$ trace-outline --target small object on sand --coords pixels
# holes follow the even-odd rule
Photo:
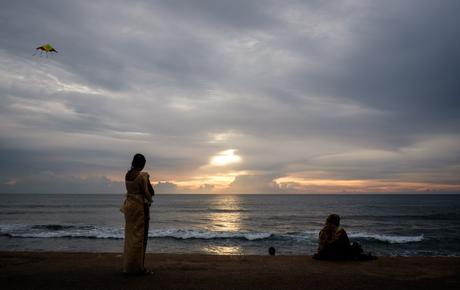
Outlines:
[[[270,247],[269,250],[269,255],[271,256],[275,256],[276,251],[274,247]]]

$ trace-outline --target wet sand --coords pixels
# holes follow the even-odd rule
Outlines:
[[[8,252],[0,252],[0,269],[1,289],[214,289],[376,289],[460,289],[460,258],[440,257],[380,257],[375,261],[357,262],[345,261],[339,262],[317,261],[308,256],[221,256],[164,254],[147,254],[146,265],[155,272],[152,276],[133,277],[122,275],[121,270],[122,258],[120,254],[110,253],[50,253],[36,252],[30,253]]]

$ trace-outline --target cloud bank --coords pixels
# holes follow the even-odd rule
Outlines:
[[[457,192],[460,188],[460,84],[460,25],[458,1],[240,1],[47,1],[11,1],[2,3],[0,11],[0,165],[0,192],[47,192],[60,193],[123,192],[123,177],[134,153],[141,152],[148,158],[147,168],[159,193],[323,193],[362,192]],[[33,56],[34,47],[51,42],[60,53],[49,57]]]

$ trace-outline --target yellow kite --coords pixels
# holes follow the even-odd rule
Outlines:
[[[40,56],[42,56],[42,53],[45,52],[47,57],[48,57],[48,53],[58,53],[58,51],[50,44],[45,44],[36,48],[37,51],[40,50]],[[35,55],[37,52],[34,54]]]

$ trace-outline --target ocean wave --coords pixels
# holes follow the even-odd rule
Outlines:
[[[413,219],[436,220],[458,220],[459,217],[460,219],[460,214],[456,212],[449,212],[445,213],[434,213],[430,214],[410,215],[411,214],[405,215],[350,215],[346,216],[346,218],[351,219],[363,220],[374,219],[372,220],[379,219],[387,220],[390,219],[395,219],[399,220],[406,219]]]
[[[273,236],[273,233],[263,232],[224,232],[203,230],[181,229],[165,229],[163,230],[155,230],[149,233],[149,237],[158,238],[167,238],[184,239],[182,240],[191,239],[203,239],[207,240],[214,239],[242,239],[251,241],[267,239]]]
[[[371,240],[393,244],[413,243],[420,242],[424,240],[424,235],[410,236],[404,236],[390,235],[380,234],[358,233],[348,233],[349,237],[352,238],[358,239]]]
[[[263,232],[241,231],[230,232],[228,231],[214,231],[203,229],[165,228],[167,229],[153,229],[149,231],[149,238],[168,238],[180,240],[215,240],[219,239],[236,240],[256,241],[261,240],[281,240],[313,243],[317,242],[319,230],[309,230],[298,232],[287,232],[281,233]],[[99,239],[123,239],[125,230],[121,227],[109,227],[86,225],[69,225],[55,224],[33,225],[19,225],[12,224],[8,225],[0,225],[0,235],[15,238],[76,238]],[[359,232],[352,232],[348,234],[352,240],[362,240],[394,244],[413,243],[424,241],[424,235],[408,236],[390,235],[373,233]]]
[[[201,213],[241,213],[248,212],[248,210],[244,209],[221,209],[211,208],[201,209],[197,209],[191,208],[193,209],[183,209],[182,212]]]
[[[83,226],[67,225],[49,224],[47,225],[0,225],[0,235],[15,238],[79,238],[102,239],[123,239],[123,230],[106,227]]]
[[[31,226],[31,229],[47,230],[56,231],[72,229],[79,228],[79,227],[68,225],[50,224],[46,225],[35,225]],[[82,227],[85,228],[89,228],[87,227]]]
[[[424,240],[424,235],[410,236],[389,235],[381,234],[368,233],[356,232],[348,233],[349,238],[354,239],[360,240],[375,241],[385,243],[396,244],[411,243],[420,242]],[[280,236],[281,237],[293,238],[298,241],[301,241],[305,240],[310,241],[317,241],[319,233],[319,230],[306,230],[308,231],[296,232],[289,232]]]
[[[85,226],[61,225],[49,224],[51,225],[34,225],[30,226],[24,225],[0,225],[0,235],[15,238],[78,238],[101,239],[123,239],[124,235],[124,230],[120,228]],[[149,231],[149,238],[169,238],[185,240],[192,239],[202,239],[206,240],[217,239],[236,239],[252,241],[267,239],[273,236],[273,233],[263,232],[225,232],[191,229],[173,229],[157,229]]]

